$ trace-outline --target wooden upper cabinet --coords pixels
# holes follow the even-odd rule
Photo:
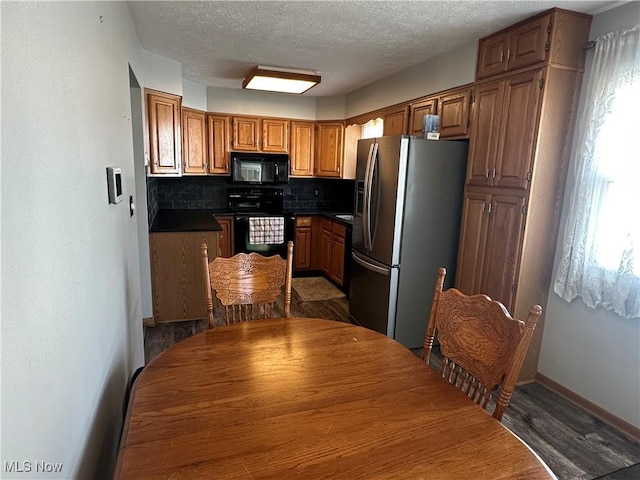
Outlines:
[[[533,160],[533,155],[538,128],[538,121],[544,70],[536,70],[510,77],[505,80],[504,100],[502,108],[502,120],[500,149],[497,155],[493,182],[494,186],[504,187],[527,188]]]
[[[584,14],[554,8],[480,40],[479,44],[476,79],[481,79],[539,64],[555,65],[581,71],[584,67],[584,53],[582,49],[588,39],[591,16]]]
[[[342,170],[343,150],[344,122],[340,121],[320,121],[316,123],[316,130],[315,141],[316,149],[314,163],[314,170],[315,176],[324,177],[341,177]]]
[[[275,153],[285,153],[289,152],[289,121],[285,119],[270,119],[264,118],[262,121],[262,128],[263,132],[262,137],[263,141],[261,150],[264,152]]]
[[[181,138],[181,97],[151,90],[145,89],[149,135],[150,174],[181,174],[181,153],[182,149]]]
[[[232,121],[233,130],[232,141],[233,150],[246,151],[259,151],[262,132],[260,128],[260,117],[233,116]]]
[[[183,171],[184,175],[203,175],[207,173],[207,145],[206,116],[205,112],[182,107],[182,149]]]
[[[466,182],[471,185],[492,185],[492,172],[495,167],[495,161],[498,150],[498,146],[501,122],[501,115],[504,96],[504,81],[498,81],[479,85],[475,88],[474,99],[474,112],[471,124],[471,135]]]
[[[437,114],[437,98],[431,98],[410,105],[409,128],[409,135],[415,135],[422,136],[424,128],[423,121],[423,117],[426,115],[433,115]]]
[[[499,33],[484,38],[479,41],[479,46],[476,78],[481,79],[534,64],[544,62],[547,58],[549,36],[551,32],[550,23],[550,13],[524,22]]]
[[[467,183],[471,185],[483,185],[527,189],[529,184],[536,138],[544,71],[544,69],[511,76],[505,79],[476,86],[475,105],[469,159],[467,170]]]
[[[230,133],[230,117],[226,115],[212,114],[207,114],[208,152],[208,173],[225,175],[230,173],[229,159]]]
[[[409,106],[402,106],[402,107],[384,114],[383,121],[383,135],[385,136],[405,134],[408,128],[409,110]]]
[[[471,97],[471,86],[457,91],[452,91],[438,97],[438,111],[440,126],[439,128],[440,138],[461,138],[468,137],[468,133]]]
[[[509,32],[505,32],[481,39],[479,44],[476,79],[487,77],[502,73],[507,71],[507,54],[510,43],[510,36]]]
[[[232,119],[233,130],[232,143],[233,150],[244,151],[258,151],[272,153],[288,153],[289,144],[289,120],[285,119],[268,118],[244,116],[234,116]]]
[[[543,16],[513,28],[510,37],[510,43],[508,51],[508,70],[514,70],[526,66],[538,63],[543,62],[547,59],[550,44],[549,39],[551,32],[551,15],[545,15]]]
[[[290,174],[293,176],[313,176],[314,142],[314,131],[315,123],[307,121],[291,121],[290,158]]]

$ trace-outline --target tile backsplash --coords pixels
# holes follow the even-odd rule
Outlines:
[[[152,177],[147,177],[147,192],[149,219],[150,225],[159,209],[223,209],[227,207],[227,191],[231,184],[228,177],[205,176],[207,177],[174,177],[170,178]],[[290,178],[289,183],[280,187],[284,193],[284,205],[286,209],[297,210],[324,210],[346,212],[352,211],[353,206],[354,180],[311,178]]]

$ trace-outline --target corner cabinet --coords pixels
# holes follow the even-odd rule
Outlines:
[[[342,178],[344,125],[344,121],[321,121],[316,122],[315,141],[314,175],[318,177],[327,177]]]
[[[292,121],[290,123],[291,134],[289,152],[290,150],[290,176],[312,177],[314,173],[314,141],[315,123],[308,121]]]
[[[145,89],[146,108],[149,139],[149,169],[151,175],[162,174],[181,175],[181,153],[182,149],[181,138],[181,97],[152,90]]]
[[[525,319],[531,306],[537,303],[545,307],[550,286],[567,170],[571,148],[585,55],[582,47],[588,39],[590,16],[565,10],[553,9],[480,40],[477,80],[473,96],[469,153],[456,275],[456,288],[469,295],[483,293],[503,303],[515,318]],[[543,315],[539,321],[523,364],[519,381],[535,379],[545,319]]]

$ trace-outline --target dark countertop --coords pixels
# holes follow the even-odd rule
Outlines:
[[[321,215],[332,219],[333,220],[343,223],[346,225],[351,226],[353,225],[353,221],[342,218],[337,217],[337,215],[352,215],[352,212],[332,212],[324,210],[295,210],[293,211],[296,216],[300,216]]]
[[[204,231],[222,231],[221,227],[215,218],[215,215],[233,215],[233,213],[227,209],[160,209],[156,215],[149,231],[154,232]],[[353,222],[349,220],[337,217],[337,215],[349,215],[351,212],[332,212],[324,210],[296,210],[292,212],[297,216],[321,215],[342,223],[348,226],[352,226]]]
[[[218,210],[202,209],[193,209],[189,210],[177,209],[163,209],[158,211],[150,228],[150,232],[168,232],[191,231],[221,231],[222,229],[220,225],[216,220],[214,216],[216,213],[221,214]]]

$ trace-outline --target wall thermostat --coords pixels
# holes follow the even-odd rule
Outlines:
[[[123,197],[122,182],[122,176],[121,169],[117,167],[107,167],[107,177],[108,187],[109,203],[116,204],[122,201]]]

